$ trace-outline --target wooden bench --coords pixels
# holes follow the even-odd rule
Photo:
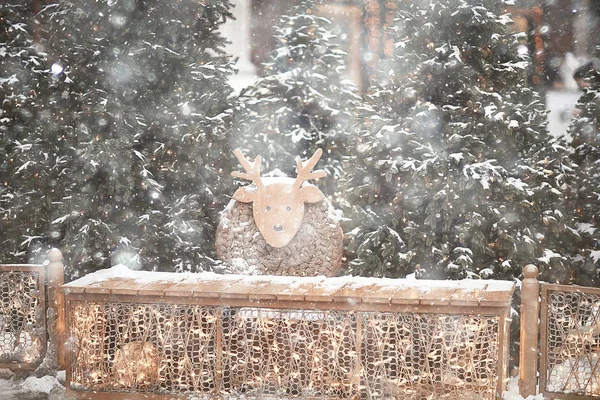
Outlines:
[[[186,398],[193,395],[217,398],[239,395],[258,398],[376,398],[395,397],[420,398],[431,394],[461,398],[499,399],[504,388],[507,368],[510,306],[514,286],[512,282],[479,280],[453,281],[402,280],[347,277],[340,278],[253,276],[135,272],[120,266],[92,274],[63,286],[71,351],[68,355],[67,390],[70,396],[89,399]]]

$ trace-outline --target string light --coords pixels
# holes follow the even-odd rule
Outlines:
[[[232,393],[239,390],[274,396],[292,393],[322,398],[349,398],[357,395],[357,390],[381,391],[378,396],[391,397],[405,397],[409,392],[418,398],[425,393],[439,393],[439,382],[444,382],[444,391],[457,394],[468,384],[481,398],[494,396],[497,381],[487,378],[496,376],[499,346],[498,316],[363,312],[359,315],[363,322],[361,333],[357,332],[356,313],[349,311],[287,310],[243,307],[225,315],[219,307],[175,304],[98,303],[72,300],[70,310],[71,330],[75,358],[73,363],[71,387],[95,392],[122,390],[127,392],[156,393]],[[403,373],[396,378],[388,374],[392,369]],[[220,348],[216,350],[214,340],[219,331]],[[426,372],[422,370],[422,365],[431,365]]]

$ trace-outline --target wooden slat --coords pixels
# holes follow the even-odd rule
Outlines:
[[[420,305],[446,305],[450,304],[450,300],[452,296],[457,290],[457,288],[442,288],[435,288],[426,292],[421,296],[420,301]]]
[[[85,293],[96,294],[107,294],[112,293],[112,291],[120,287],[125,288],[129,288],[135,285],[135,280],[133,279],[114,278],[112,279],[98,282],[85,288]]]
[[[0,266],[0,273],[14,272],[12,271],[19,272],[28,272],[35,271],[44,272],[44,266],[36,264],[5,264]]]
[[[194,290],[193,297],[200,298],[219,298],[221,293],[222,292],[241,280],[242,279],[238,277],[237,279],[227,279],[211,281],[205,281],[199,282]]]
[[[164,296],[166,291],[171,287],[175,286],[179,282],[175,281],[171,281],[167,282],[153,282],[145,284],[138,288],[138,294],[146,296]]]
[[[78,391],[71,389],[67,386],[65,398],[69,399],[86,400],[146,400],[150,399],[157,400],[187,400],[190,398],[190,394],[182,395],[178,395],[168,394],[170,395],[129,392],[125,393],[113,392]]]
[[[460,288],[451,296],[450,301],[450,305],[463,306],[475,306],[479,305],[480,301],[483,297],[484,290],[488,286],[486,285],[481,289],[472,289]]]
[[[125,278],[119,278],[123,281],[122,285],[115,286],[111,288],[110,295],[137,295],[140,289],[144,287],[146,284],[135,281],[135,279]],[[86,287],[86,293],[93,294],[93,292],[89,292]]]
[[[268,286],[270,282],[266,280],[264,281],[252,281],[251,283],[242,281],[236,283],[227,288],[221,292],[219,297],[225,299],[248,299],[251,292],[256,289],[260,287]]]
[[[85,287],[65,286],[61,286],[60,289],[60,291],[66,294],[73,293],[84,293],[85,289]]]
[[[362,302],[362,296],[366,293],[368,293],[375,284],[372,284],[364,286],[353,286],[352,284],[348,284],[335,294],[334,299],[335,302]]]
[[[250,292],[248,298],[251,300],[276,300],[279,293],[289,288],[290,284],[288,283],[271,283],[270,285],[258,287]]]
[[[395,293],[391,299],[391,303],[395,304],[418,305],[421,297],[425,292],[425,291],[419,288],[413,287],[405,287],[407,288],[402,288]]]
[[[138,291],[137,286],[134,279],[124,278],[122,280],[122,284],[115,286],[111,289],[111,294],[136,295]]]
[[[343,291],[343,289],[349,282],[339,281],[334,284],[320,285],[314,287],[306,293],[305,297],[305,301],[324,302],[332,302],[338,292]]]
[[[193,296],[198,287],[198,283],[181,282],[169,288],[169,290],[165,292],[165,296],[170,297],[189,297]]]
[[[0,269],[4,269],[11,270],[15,268],[43,268],[43,264],[0,264]]]
[[[480,305],[485,306],[490,306],[499,307],[506,306],[510,305],[512,296],[512,291],[491,291],[487,290],[483,292],[483,296],[480,301]]]
[[[363,294],[362,299],[362,303],[383,304],[390,304],[393,297],[396,292],[402,289],[402,287],[394,286],[373,286],[371,290]]]
[[[311,290],[315,287],[315,283],[309,282],[311,283],[305,282],[304,283],[291,285],[277,294],[277,300],[288,301],[304,301],[305,297],[305,294]]]

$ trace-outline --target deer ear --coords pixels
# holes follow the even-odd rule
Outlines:
[[[320,201],[324,199],[324,194],[316,186],[308,185],[300,188],[300,193],[302,200],[306,203],[315,203]]]
[[[238,188],[233,196],[233,199],[240,202],[245,203],[250,203],[255,201],[256,197],[256,190],[250,189],[246,186]]]

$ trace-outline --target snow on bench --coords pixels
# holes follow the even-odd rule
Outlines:
[[[347,303],[426,305],[502,307],[510,303],[514,289],[514,283],[507,281],[478,280],[445,281],[354,277],[348,276],[331,278],[319,277],[296,277],[253,275],[221,275],[207,272],[201,273],[178,273],[135,271],[120,265],[112,268],[96,272],[64,285],[62,290],[67,294],[83,293],[87,294],[126,295],[140,296],[144,295],[195,298],[245,299],[251,301],[293,301]]]

